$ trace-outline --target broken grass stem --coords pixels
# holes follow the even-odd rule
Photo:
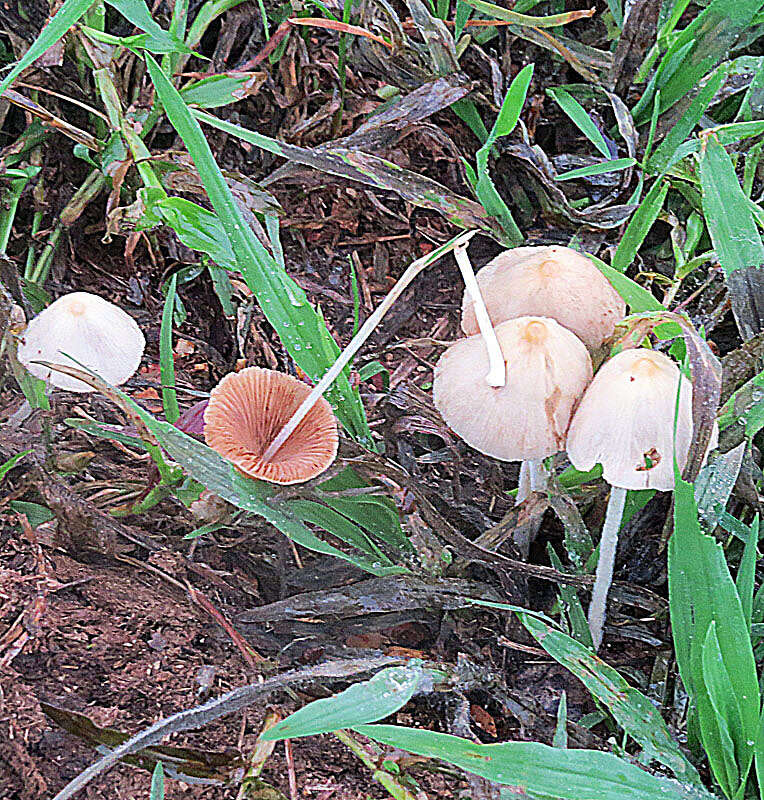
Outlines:
[[[477,231],[468,231],[428,254],[412,262],[392,289],[362,326],[333,364],[315,386],[270,444],[262,456],[262,461],[270,461],[303,420],[313,406],[339,375],[355,355],[381,321],[389,309],[413,280],[421,271],[448,252],[466,244]]]
[[[592,592],[588,615],[588,622],[594,647],[596,653],[602,641],[608,593],[611,585],[618,538],[628,489],[612,486],[601,536],[598,562],[596,570],[595,581]]]
[[[487,350],[489,362],[489,370],[485,377],[486,382],[492,387],[503,387],[506,383],[506,364],[495,332],[484,302],[470,261],[466,251],[466,245],[459,245],[454,250],[454,256],[461,272],[466,289],[474,303],[473,307],[480,331]]]

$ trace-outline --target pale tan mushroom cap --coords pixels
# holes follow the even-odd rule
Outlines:
[[[119,307],[96,295],[84,292],[76,292],[63,295],[30,321],[20,339],[18,350],[19,361],[36,377],[48,381],[55,387],[76,392],[91,392],[93,387],[81,381],[32,362],[43,361],[79,369],[79,362],[112,385],[120,385],[129,379],[138,369],[145,346],[145,338],[133,318]],[[77,360],[73,362],[67,355]]]
[[[476,277],[491,320],[495,325],[507,320],[526,315],[551,317],[577,335],[590,350],[596,350],[613,335],[615,326],[625,315],[626,305],[604,276],[587,257],[567,247],[549,246],[545,247],[520,247],[503,252],[483,267]],[[465,290],[462,306],[462,328],[466,335],[476,335],[478,328],[471,297]]]
[[[446,423],[469,445],[487,455],[506,461],[540,459],[555,453],[563,448],[572,410],[593,376],[590,357],[583,343],[573,334],[552,319],[537,317],[522,317],[499,324],[495,329],[507,368],[507,385],[498,388],[487,385],[484,378],[488,368],[488,359],[482,336],[474,336],[458,341],[443,354],[435,369],[433,388],[434,402]]]
[[[693,432],[692,413],[692,386],[669,357],[659,352],[643,349],[630,349],[617,354],[602,366],[587,390],[573,418],[568,433],[567,452],[573,467],[586,472],[601,462],[605,481],[614,486],[629,489],[653,489],[667,492],[674,488],[673,454],[675,408],[678,385],[681,379],[676,435],[677,461],[681,470],[686,462]],[[718,434],[716,430],[712,447]]]
[[[263,462],[261,456],[310,391],[310,387],[290,375],[267,369],[252,367],[227,375],[212,392],[204,416],[206,442],[211,448],[231,461],[244,475],[280,484],[292,484],[306,481],[319,475],[331,465],[337,455],[338,441],[337,424],[329,402],[321,397],[270,462]]]

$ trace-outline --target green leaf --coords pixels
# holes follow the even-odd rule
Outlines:
[[[165,795],[164,780],[164,773],[162,761],[158,761],[153,772],[150,791],[150,800],[164,800]]]
[[[614,288],[628,305],[632,313],[636,313],[668,310],[651,293],[629,278],[621,271],[610,266],[591,254],[586,254],[605,276]]]
[[[4,478],[7,473],[15,467],[17,463],[23,459],[26,455],[33,451],[30,449],[17,454],[10,458],[0,466],[0,482]]]
[[[64,0],[64,2],[47,25],[43,29],[23,56],[10,71],[0,84],[0,96],[2,96],[20,74],[66,34],[69,29],[78,21],[93,4],[94,0]]]
[[[248,89],[248,83],[251,87],[255,81],[259,80],[258,76],[246,73],[238,75],[217,74],[189,83],[180,90],[180,95],[187,104],[202,108],[213,108],[225,106],[240,101],[254,92]]]
[[[148,7],[143,0],[106,0],[107,4],[111,6],[129,21],[149,36],[154,44],[159,46],[159,52],[175,52],[189,54],[193,54],[192,50],[186,46],[184,42],[176,36],[165,30],[154,20]]]
[[[736,578],[736,589],[740,598],[744,616],[750,625],[753,617],[753,603],[755,584],[755,576],[757,556],[757,546],[759,539],[759,518],[758,513],[747,531],[747,538]]]
[[[695,90],[716,65],[726,58],[740,36],[751,24],[754,17],[764,4],[763,0],[714,0],[698,14],[687,27],[674,37],[656,72],[656,80],[651,82],[632,112],[636,125],[642,124],[650,114],[656,89],[661,91],[660,108],[661,113]]]
[[[740,706],[731,681],[726,669],[716,633],[716,622],[712,621],[708,629],[701,653],[701,663],[703,680],[714,714],[713,721],[701,714],[701,725],[707,727],[714,723],[718,732],[718,740],[721,744],[721,751],[713,756],[723,759],[723,765],[726,775],[726,785],[735,791],[738,787],[741,776],[737,764],[743,764],[746,759],[744,754],[736,753],[733,737],[739,740],[743,730],[743,726]]]
[[[660,145],[651,156],[646,166],[648,172],[655,174],[663,173],[668,168],[677,149],[691,133],[700,120],[727,76],[727,71],[720,67],[700,90],[688,108],[667,134]]]
[[[567,722],[567,696],[565,690],[563,690],[560,697],[557,714],[557,721],[552,744],[554,748],[567,749],[568,745]]]
[[[569,13],[564,13],[538,17],[522,14],[484,0],[465,0],[470,6],[492,18],[504,20],[520,26],[529,26],[537,28],[548,28],[561,26],[571,21]]]
[[[178,273],[174,273],[169,283],[163,309],[160,332],[160,371],[164,412],[168,422],[175,423],[180,415],[177,398],[174,363],[172,334],[173,316],[175,305]]]
[[[255,295],[267,319],[277,332],[294,361],[316,382],[339,354],[339,348],[330,335],[322,319],[310,305],[304,291],[285,273],[259,241],[245,221],[217,164],[198,123],[154,59],[146,55],[148,70],[168,117],[188,148],[201,177],[213,208],[224,229],[235,255],[238,269]],[[374,447],[359,394],[351,388],[346,369],[327,392],[327,397],[334,406],[338,417],[349,433],[368,447]],[[309,348],[303,346],[306,341],[318,343]]]
[[[643,800],[659,798],[663,800],[711,800],[711,795],[699,788],[684,786],[672,780],[655,776],[609,753],[594,750],[553,748],[539,743],[518,741],[498,744],[480,744],[448,734],[387,725],[363,725],[355,727],[357,731],[379,742],[423,756],[440,759],[499,784],[514,786],[524,791],[567,800]]]
[[[547,88],[547,94],[557,102],[565,113],[606,159],[610,160],[613,156],[600,130],[585,110],[575,98],[562,88]]]
[[[696,770],[683,754],[671,735],[659,712],[651,701],[626,681],[618,672],[599,659],[588,647],[559,631],[553,629],[537,618],[520,614],[520,619],[537,641],[552,657],[569,670],[586,686],[589,691],[614,717],[616,721],[628,735],[632,737],[643,750],[646,758],[656,760],[671,770],[679,780],[700,786],[701,782]]]
[[[565,181],[585,177],[610,173],[623,170],[633,166],[638,162],[632,157],[623,158],[610,160],[596,164],[567,171],[556,176],[554,180],[561,181]]]
[[[47,507],[38,503],[16,500],[10,500],[9,505],[10,509],[15,512],[26,516],[30,526],[34,529],[45,523],[55,519],[54,513]]]
[[[670,612],[677,663],[684,686],[697,706],[700,722],[700,734],[717,778],[730,795],[736,791],[726,763],[724,733],[717,724],[703,669],[703,651],[709,629],[714,622],[722,661],[734,691],[741,704],[741,723],[739,728],[729,728],[741,777],[747,774],[753,752],[753,744],[758,738],[760,697],[756,669],[747,620],[720,545],[700,530],[693,487],[677,474],[675,486],[674,532],[669,542],[668,567]]]
[[[717,452],[711,455],[708,462],[703,466],[695,482],[694,489],[700,523],[704,532],[711,533],[718,525],[738,476],[745,453],[746,443],[742,441],[738,446],[724,453]]]
[[[749,200],[739,183],[732,160],[715,136],[708,136],[705,149],[700,160],[700,171],[703,211],[714,248],[724,273],[736,322],[744,340],[751,338],[764,328],[764,305],[760,302],[764,294],[764,247],[750,208]]]
[[[395,667],[383,669],[368,681],[355,684],[335,696],[310,703],[263,733],[260,738],[269,741],[321,734],[379,720],[393,714],[408,703],[423,678],[424,672],[420,666],[407,667]]]
[[[657,179],[632,217],[617,248],[612,260],[612,267],[620,272],[624,272],[634,260],[638,251],[656,220],[663,206],[669,187],[669,182]]]

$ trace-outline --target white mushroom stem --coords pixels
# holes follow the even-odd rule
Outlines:
[[[454,250],[454,255],[465,283],[465,287],[473,302],[473,308],[477,322],[487,350],[489,362],[489,373],[484,377],[489,386],[502,387],[506,385],[506,364],[499,343],[480,291],[471,263],[467,254],[465,245],[457,246]]]
[[[515,505],[519,505],[527,499],[531,492],[542,492],[546,490],[548,482],[548,476],[545,468],[541,460],[526,460],[521,463],[518,484],[518,491],[516,497]]]
[[[387,295],[364,323],[342,352],[279,432],[262,455],[262,461],[270,461],[302,421],[318,400],[351,361],[397,299],[419,273],[424,269],[453,248],[465,245],[477,231],[468,231],[446,244],[412,262]]]
[[[613,486],[611,490],[600,542],[599,556],[588,615],[588,622],[595,651],[599,649],[602,641],[606,610],[607,597],[611,585],[619,531],[622,519],[627,492],[627,489]]]

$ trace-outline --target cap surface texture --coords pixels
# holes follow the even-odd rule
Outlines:
[[[613,335],[616,323],[624,317],[626,309],[625,303],[589,258],[567,247],[550,246],[546,247],[520,247],[503,252],[478,271],[476,278],[493,325],[521,316],[530,315],[550,317],[577,335],[590,350],[596,350]],[[465,334],[474,335],[479,332],[472,299],[465,290],[462,306],[462,328]]]
[[[590,357],[584,345],[574,334],[549,318],[523,317],[498,324],[495,329],[507,368],[506,386],[490,387],[485,381],[489,361],[481,335],[459,340],[445,352],[436,366],[433,385],[434,402],[449,427],[468,444],[486,455],[508,461],[544,458],[564,448],[566,434],[572,411],[593,375]]]
[[[659,352],[643,349],[630,349],[617,354],[601,367],[586,392],[572,420],[568,434],[567,452],[573,467],[586,472],[599,463],[603,464],[603,478],[613,486],[629,489],[652,489],[668,491],[674,488],[673,454],[675,407],[678,387],[681,379],[676,434],[676,453],[680,469],[684,467],[692,437],[692,386],[669,357]]]
[[[76,292],[62,296],[31,320],[21,336],[18,351],[19,361],[36,377],[50,382],[54,387],[77,392],[90,392],[94,389],[86,383],[33,362],[43,361],[76,368],[83,365],[112,385],[120,385],[129,379],[138,369],[145,346],[145,339],[135,320],[119,307],[96,295],[84,292]]]
[[[251,367],[226,376],[212,392],[204,416],[204,433],[207,444],[230,461],[246,476],[281,484],[300,483],[316,477],[329,467],[336,457],[338,442],[337,424],[330,405],[324,397],[320,398],[270,462],[262,462],[261,455],[310,392],[310,387],[290,375],[256,367]]]

